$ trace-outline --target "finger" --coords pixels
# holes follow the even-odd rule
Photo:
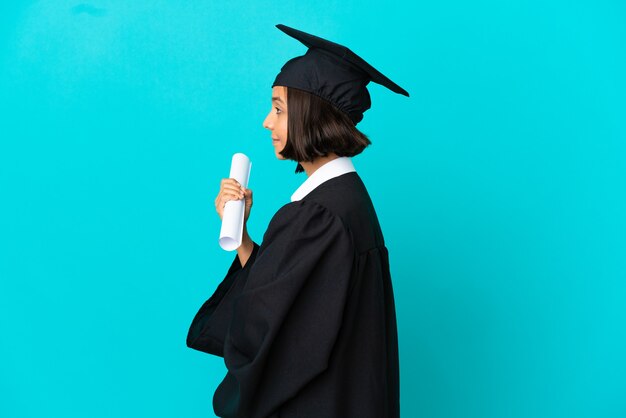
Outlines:
[[[229,191],[233,193],[238,194],[243,196],[244,193],[242,189],[232,185],[225,185],[223,189],[225,191]]]
[[[228,196],[234,199],[243,199],[246,197],[242,194],[231,191],[227,191],[222,194],[224,196]]]
[[[232,200],[239,200],[243,198],[245,198],[244,197],[236,193],[230,192],[224,192],[222,196],[224,197],[222,198],[227,200],[225,201]]]
[[[229,191],[232,193],[241,194],[243,197],[244,189],[231,184],[224,184],[220,190],[220,194],[221,193],[225,191]]]
[[[227,193],[232,193],[239,194],[244,192],[240,189],[236,187],[232,186],[224,186],[224,188],[220,190],[220,194]]]
[[[240,187],[241,186],[239,182],[236,180],[232,178],[221,179],[221,185],[222,187],[226,185],[232,185],[236,187]]]
[[[224,178],[222,179],[221,180],[221,184],[229,184],[227,183],[234,184],[239,184],[237,180],[233,178]]]

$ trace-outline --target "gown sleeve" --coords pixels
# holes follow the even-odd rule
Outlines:
[[[282,405],[327,368],[332,349],[339,334],[355,257],[351,235],[339,218],[317,203],[304,200],[285,205],[274,216],[265,234],[255,262],[250,269],[247,282],[242,292],[234,298],[232,318],[224,344],[224,358],[228,372],[213,396],[213,407],[219,417],[263,418],[275,413]]]
[[[232,314],[232,299],[240,293],[247,279],[247,275],[254,262],[259,248],[258,244],[254,243],[253,251],[243,268],[237,254],[225,277],[208,300],[203,303],[192,322],[189,329],[186,342],[188,347],[211,354],[223,357],[223,346],[227,330]]]

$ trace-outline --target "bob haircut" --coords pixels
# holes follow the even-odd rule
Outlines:
[[[368,137],[357,129],[347,114],[337,108],[330,102],[314,94],[295,88],[286,88],[287,95],[288,120],[287,124],[288,138],[283,150],[279,153],[285,158],[298,162],[295,173],[304,172],[304,170],[299,161],[311,162],[318,157],[327,156],[329,152],[341,156],[351,157],[360,153],[371,143]]]

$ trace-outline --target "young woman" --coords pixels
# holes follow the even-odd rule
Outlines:
[[[228,371],[213,397],[214,412],[221,417],[256,417],[376,418],[399,417],[399,364],[396,319],[388,253],[374,208],[365,186],[349,158],[360,153],[371,141],[355,127],[371,104],[365,86],[370,79],[408,96],[406,92],[383,76],[345,47],[279,24],[279,29],[310,47],[305,55],[288,61],[272,86],[272,109],[262,125],[270,131],[276,158],[298,161],[296,172],[305,171],[307,178],[291,197],[291,202],[281,207],[271,220],[260,246],[250,238],[245,227],[242,243],[226,276],[194,317],[187,338],[188,347],[223,357]],[[225,202],[244,198],[246,224],[252,205],[252,191],[244,188],[233,179],[223,179],[215,203],[220,218]]]

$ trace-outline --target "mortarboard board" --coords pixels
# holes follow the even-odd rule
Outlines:
[[[297,88],[314,94],[330,102],[339,109],[348,114],[355,125],[362,120],[364,112],[371,107],[371,99],[366,86],[371,81],[384,86],[397,93],[408,97],[409,93],[381,73],[363,59],[346,47],[330,41],[278,23],[276,27],[288,35],[298,40],[309,48],[305,54],[291,59],[283,65],[272,86],[281,86]]]

